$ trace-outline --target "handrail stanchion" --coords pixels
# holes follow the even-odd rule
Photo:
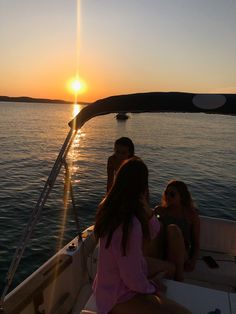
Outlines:
[[[80,225],[78,215],[76,209],[76,204],[74,196],[72,183],[71,179],[71,175],[69,167],[67,162],[65,159],[64,163],[66,174],[65,173],[67,184],[69,191],[71,199],[73,212],[74,216],[74,218],[76,225],[78,236],[78,242],[79,244],[82,240],[82,234]]]
[[[5,280],[5,285],[3,288],[0,300],[0,313],[3,314],[4,312],[4,300],[7,293],[12,283],[12,281],[27,244],[33,231],[40,214],[52,188],[53,188],[54,184],[62,166],[70,148],[72,144],[77,133],[77,130],[71,128],[64,142],[56,160],[46,182],[38,200],[32,212],[29,220],[19,244],[16,250],[14,255]]]

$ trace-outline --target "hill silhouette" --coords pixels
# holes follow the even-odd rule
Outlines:
[[[16,97],[4,96],[0,96],[0,101],[5,102],[23,102],[40,103],[50,103],[67,104],[72,104],[72,102],[58,99],[54,99],[40,98],[36,98],[25,96]],[[77,102],[83,104],[87,104],[89,103],[83,102],[79,102],[79,101]]]

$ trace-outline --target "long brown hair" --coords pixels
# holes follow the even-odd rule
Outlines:
[[[180,196],[181,203],[184,209],[188,210],[189,209],[194,209],[195,207],[195,205],[193,201],[190,193],[187,186],[184,182],[176,180],[173,180],[169,182],[163,194],[162,199],[162,206],[166,207],[167,206],[166,201],[166,193],[165,195],[166,190],[170,187],[174,187],[176,189]]]
[[[141,224],[144,238],[150,238],[148,223],[148,219],[142,203],[141,198],[148,191],[148,169],[141,159],[134,157],[124,162],[117,173],[114,183],[106,196],[100,204],[97,212],[94,232],[97,239],[101,237],[107,236],[106,248],[110,247],[109,246],[114,232],[118,226],[122,225],[122,229],[123,233],[122,238],[122,244],[123,254],[126,255],[126,249],[129,233],[129,231],[133,216],[137,217]]]

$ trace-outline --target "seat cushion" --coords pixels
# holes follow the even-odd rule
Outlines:
[[[234,256],[228,254],[218,253],[210,251],[205,251],[201,250],[200,255],[196,264],[194,271],[189,273],[187,271],[185,274],[185,279],[192,279],[203,282],[209,282],[219,286],[225,286],[227,291],[235,291],[236,287],[236,265]],[[210,268],[203,259],[203,256],[211,256],[216,261],[220,268]]]

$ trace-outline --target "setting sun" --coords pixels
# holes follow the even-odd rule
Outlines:
[[[71,85],[72,90],[76,93],[78,93],[81,89],[82,86],[80,81],[76,80],[72,82]]]
[[[73,78],[69,80],[68,85],[68,90],[75,95],[78,95],[83,93],[87,90],[85,82],[80,78]]]

